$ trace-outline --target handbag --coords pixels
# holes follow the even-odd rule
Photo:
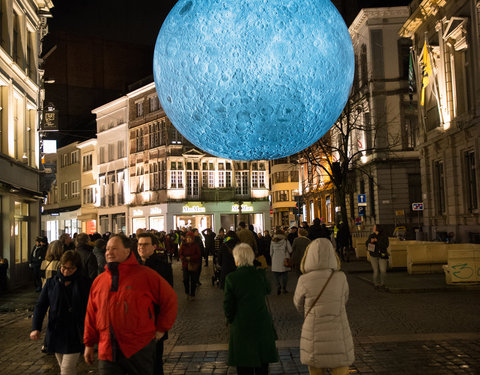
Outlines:
[[[324,291],[326,287],[331,279],[335,271],[332,270],[332,271],[327,281],[318,295],[313,303],[310,307],[305,317],[306,318],[318,300]]]
[[[189,261],[187,265],[187,267],[188,271],[192,271],[195,272],[199,270],[200,264],[201,263],[194,263],[190,261]]]
[[[284,267],[291,268],[293,267],[292,261],[289,255],[290,255],[288,251],[287,244],[287,242],[285,242],[285,254],[289,256],[285,257],[283,263]]]
[[[369,243],[367,247],[367,250],[370,252],[375,252],[376,248],[376,245],[372,243]]]

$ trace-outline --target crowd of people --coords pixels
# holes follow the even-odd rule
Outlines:
[[[345,306],[348,296],[348,286],[345,276],[340,270],[340,259],[346,257],[342,249],[349,246],[348,240],[342,240],[342,226],[337,230],[336,252],[331,242],[332,232],[316,218],[310,226],[304,221],[299,227],[283,228],[277,226],[272,236],[268,230],[257,234],[252,226],[240,221],[236,231],[220,228],[217,235],[212,229],[183,228],[169,233],[141,230],[129,237],[122,234],[63,235],[50,243],[43,237],[38,237],[29,257],[35,288],[40,294],[33,317],[31,339],[39,341],[43,323],[48,310],[48,318],[43,351],[55,354],[62,374],[75,374],[78,359],[81,353],[88,364],[94,363],[94,346],[98,346],[98,366],[101,374],[163,374],[163,347],[177,314],[177,296],[173,289],[173,261],[181,262],[184,290],[187,301],[194,301],[203,267],[209,267],[209,258],[213,265],[212,282],[224,290],[224,312],[230,327],[228,365],[237,367],[237,374],[268,374],[269,363],[278,361],[278,353],[275,346],[276,334],[267,297],[272,291],[266,271],[271,270],[277,295],[289,293],[288,276],[291,270],[299,276],[293,296],[294,305],[305,317],[301,338],[301,362],[308,365],[310,374],[322,374],[327,367],[335,374],[346,374],[353,359],[353,346]],[[376,232],[367,242],[376,243],[378,248],[384,246],[381,232]],[[379,250],[378,265],[383,285],[383,251]]]

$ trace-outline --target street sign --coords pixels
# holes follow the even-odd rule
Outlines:
[[[366,198],[366,194],[358,194],[358,206],[365,206],[367,205]]]
[[[358,214],[361,218],[361,216],[365,216],[365,214],[366,206],[358,206]]]
[[[415,211],[423,211],[424,209],[423,202],[418,202],[416,203],[412,203],[412,210]]]
[[[355,225],[361,225],[362,223],[362,218],[360,217],[356,217],[355,220]]]

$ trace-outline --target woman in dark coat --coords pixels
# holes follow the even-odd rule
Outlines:
[[[193,232],[188,232],[185,237],[185,241],[183,241],[180,247],[179,251],[179,255],[182,262],[183,277],[183,281],[186,295],[188,300],[194,300],[197,281],[197,274],[201,264],[201,251],[198,245],[195,241],[195,236]],[[190,270],[189,267],[189,262],[190,264]]]
[[[263,269],[256,269],[253,265],[255,255],[249,244],[241,243],[234,248],[233,255],[238,269],[226,276],[224,298],[224,310],[226,318],[230,326],[230,333],[228,359],[228,366],[237,366],[237,375],[252,374],[268,374],[269,363],[277,362],[279,358],[275,343],[276,336],[271,315],[266,306],[265,297],[270,293],[271,288]]]
[[[233,250],[239,241],[237,236],[234,231],[228,231],[222,244],[220,250],[217,261],[221,268],[220,273],[220,288],[224,290],[225,280],[226,276],[230,273],[236,270],[236,267],[233,255]]]
[[[366,242],[367,249],[370,253],[370,261],[372,266],[373,272],[373,281],[376,288],[384,288],[386,276],[388,259],[389,257],[388,252],[389,242],[387,234],[383,230],[383,229],[380,225],[376,224],[373,229],[373,232],[369,236]],[[378,281],[378,276],[380,273],[380,281]]]
[[[49,308],[48,325],[46,331],[46,340],[48,351],[54,353],[59,364],[61,374],[75,374],[77,362],[81,352],[83,352],[83,330],[90,283],[87,277],[82,275],[81,268],[82,263],[79,253],[70,250],[65,252],[60,259],[60,272],[48,280],[43,288],[34,311],[30,339],[39,340],[43,321]]]

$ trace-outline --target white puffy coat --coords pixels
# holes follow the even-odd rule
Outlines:
[[[292,248],[289,241],[286,238],[286,236],[278,234],[275,234],[271,241],[270,248],[270,253],[272,261],[271,268],[272,272],[285,272],[291,269],[284,266],[284,259],[290,257],[292,252]]]
[[[305,315],[308,311],[333,271],[334,273],[323,293],[310,312],[305,318],[302,329],[300,344],[300,359],[303,364],[317,368],[333,368],[349,366],[354,362],[354,346],[345,307],[348,297],[349,289],[345,274],[337,269],[339,263],[332,245],[328,239],[320,238],[311,242],[307,248],[301,264],[301,269],[304,274],[299,278],[294,297],[294,303],[298,311]]]

